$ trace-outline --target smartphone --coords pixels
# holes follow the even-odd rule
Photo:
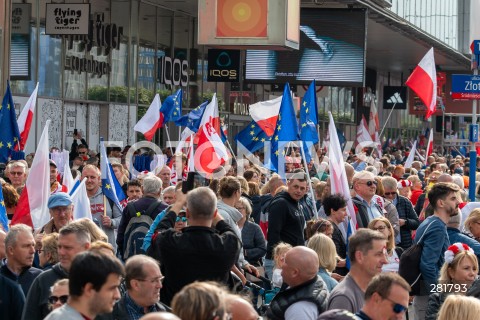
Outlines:
[[[184,181],[182,184],[182,191],[185,195],[186,194],[194,188],[194,184],[195,180],[196,172],[188,172],[187,179],[187,181]]]
[[[78,130],[75,128],[73,132],[73,133],[75,137],[78,133]]]

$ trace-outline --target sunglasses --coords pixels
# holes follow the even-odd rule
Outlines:
[[[364,184],[368,186],[369,187],[373,186],[373,185],[377,186],[378,182],[377,184],[377,181],[368,181],[364,183],[361,184]]]
[[[186,222],[187,222],[188,219],[185,217],[176,217],[175,223],[176,222],[181,222],[179,221]]]
[[[397,314],[399,314],[405,312],[408,308],[402,305],[395,302],[388,298],[383,298],[393,303],[393,312]]]
[[[48,300],[50,304],[54,304],[57,303],[58,300],[60,300],[61,304],[65,304],[66,303],[68,299],[68,295],[63,295],[61,296],[50,296]]]
[[[395,195],[398,193],[396,192],[385,192],[384,195],[389,196]]]

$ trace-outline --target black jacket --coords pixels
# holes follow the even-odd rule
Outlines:
[[[227,284],[230,278],[230,270],[234,264],[242,244],[232,228],[225,221],[219,221],[214,228],[198,226],[187,226],[181,232],[177,232],[173,229],[176,217],[175,212],[169,211],[159,223],[159,233],[155,238],[148,252],[151,256],[160,261],[165,278],[161,292],[161,301],[169,306],[174,295],[186,285],[198,280],[202,281],[209,280],[222,282]]]
[[[19,276],[15,274],[8,268],[5,263],[0,269],[0,273],[8,278],[13,281],[19,284],[21,287],[25,296],[27,295],[30,288],[34,280],[43,270],[32,267],[27,267],[23,269]]]
[[[271,320],[279,320],[284,319],[284,315],[287,309],[294,303],[302,301],[312,302],[317,306],[319,315],[323,312],[327,310],[327,305],[328,291],[324,282],[318,275],[316,277],[301,285],[281,291],[273,298],[267,310],[267,318]]]
[[[333,229],[332,238],[333,241],[335,245],[337,254],[340,258],[345,259],[347,255],[347,251],[346,242],[342,233],[338,226],[334,223],[332,222]],[[350,270],[346,267],[338,267],[333,271],[336,273],[340,275],[345,276],[349,271]]]
[[[273,259],[273,247],[280,242],[284,242],[294,246],[305,245],[304,235],[305,219],[298,202],[291,197],[288,192],[284,191],[275,196],[267,209],[268,215],[267,251],[266,258],[269,259]]]
[[[43,320],[47,315],[50,312],[48,306],[48,299],[50,295],[50,287],[58,280],[68,278],[68,273],[57,263],[49,270],[42,272],[34,281],[31,286],[27,296],[22,316],[22,320]]]
[[[401,226],[400,229],[401,242],[400,242],[399,246],[405,249],[409,248],[413,244],[412,235],[412,230],[416,230],[420,224],[420,222],[412,204],[408,199],[402,196],[397,195],[397,202],[396,206],[399,218],[405,220],[405,225]]]
[[[15,320],[20,320],[22,315],[22,310],[24,306],[25,301],[25,297],[19,285],[4,276],[0,276],[0,314],[2,319]]]
[[[126,305],[125,296],[121,296],[123,297],[118,301],[116,303],[114,306],[112,313],[108,314],[103,314],[96,317],[95,320],[129,320],[131,319],[127,310]],[[166,311],[170,312],[170,310],[171,309],[159,302],[158,301],[155,305],[155,312]]]
[[[155,198],[146,196],[148,197],[143,197],[136,201],[132,203],[127,205],[124,209],[122,213],[122,217],[117,231],[117,236],[116,240],[117,246],[117,251],[120,256],[123,257],[124,243],[124,237],[126,229],[131,219],[131,217],[128,206],[134,205],[135,212],[140,212],[144,214],[152,203],[157,202],[159,203],[158,209],[149,216],[154,220],[158,214],[168,207]]]
[[[266,242],[262,231],[259,225],[249,221],[245,221],[244,225],[241,231],[243,245],[244,255],[245,259],[251,264],[257,266],[261,265],[262,258],[265,256],[266,250]]]

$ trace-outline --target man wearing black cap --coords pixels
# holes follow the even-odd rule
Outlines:
[[[57,165],[54,161],[50,159],[49,161],[50,167],[50,188],[51,186],[50,193],[53,194],[59,192],[65,192],[65,194],[68,190],[67,187],[59,183],[57,179],[58,175]]]

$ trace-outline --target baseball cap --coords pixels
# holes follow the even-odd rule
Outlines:
[[[72,200],[69,194],[62,192],[58,192],[50,196],[49,200],[47,205],[49,209],[60,206],[67,206],[71,204],[72,204]]]

